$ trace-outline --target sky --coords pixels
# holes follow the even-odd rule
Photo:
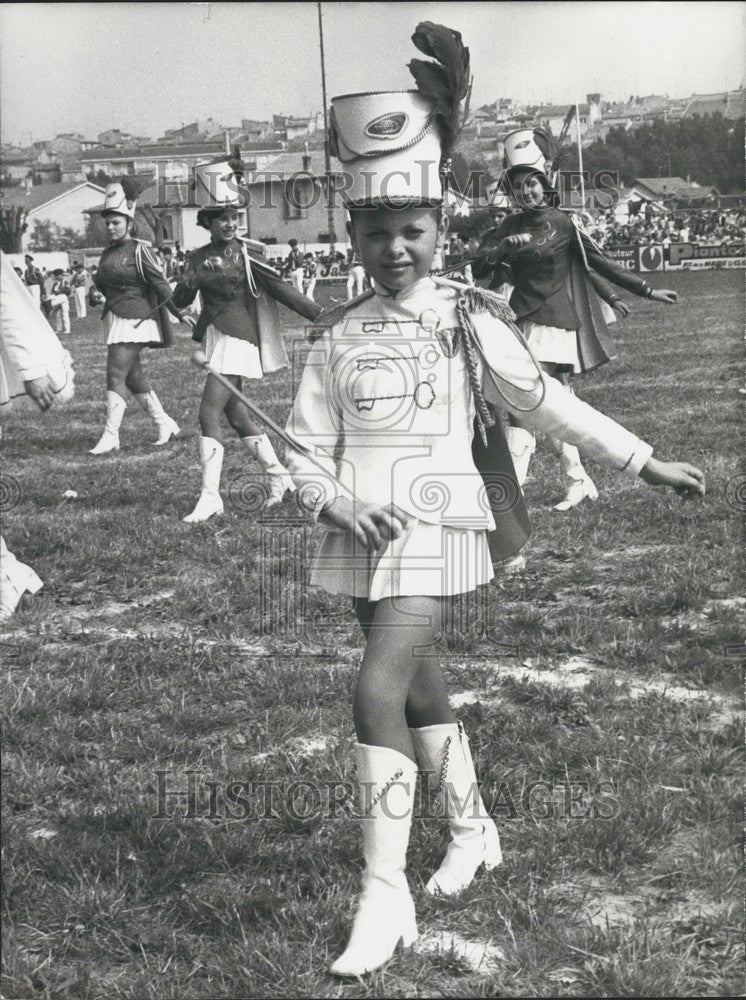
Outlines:
[[[317,3],[5,3],[0,6],[0,133],[3,141],[24,145],[65,132],[78,132],[91,139],[112,127],[156,138],[166,130],[210,115],[223,125],[239,125],[242,117],[264,119],[275,113],[307,115],[322,108]],[[631,94],[661,93],[679,97],[742,86],[746,56],[744,23],[746,7],[738,2],[617,3],[595,2],[511,3],[382,3],[324,2],[322,6],[328,95],[357,91],[407,89],[413,84],[405,65],[413,57],[421,57],[409,39],[419,20],[433,20],[459,30],[470,49],[474,86],[472,108],[508,95],[524,103],[583,101],[587,93],[600,92],[606,100],[626,99]]]

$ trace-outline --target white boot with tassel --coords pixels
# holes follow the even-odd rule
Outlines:
[[[392,957],[398,944],[412,945],[418,937],[414,905],[405,875],[406,855],[412,820],[417,768],[415,763],[395,750],[384,747],[355,744],[358,778],[362,800],[361,819],[364,847],[365,866],[362,889],[349,942],[344,952],[330,967],[331,973],[340,976],[359,976],[377,969]]]
[[[513,462],[519,486],[522,488],[526,480],[530,462],[536,446],[536,441],[533,432],[527,429],[510,425],[507,431],[507,441]]]
[[[598,493],[596,487],[583,466],[577,447],[552,438],[551,442],[558,455],[561,467],[563,472],[570,482],[565,499],[554,506],[555,511],[566,512],[577,506],[585,499],[593,501],[598,500]]]
[[[107,414],[103,433],[97,444],[89,450],[89,454],[99,455],[120,449],[119,431],[126,408],[126,402],[118,393],[112,390],[107,390]]]
[[[201,437],[199,446],[202,478],[202,489],[194,510],[188,515],[182,519],[185,523],[196,523],[204,521],[216,514],[223,514],[224,506],[219,491],[224,452],[224,446],[216,440],[209,437]]]
[[[445,857],[438,870],[426,884],[426,891],[432,895],[454,896],[466,889],[482,863],[488,871],[501,864],[502,856],[497,828],[488,813],[480,795],[468,741],[461,722],[411,729],[417,759],[424,771],[428,772],[437,783],[436,794],[442,795],[452,837]]]
[[[155,422],[159,435],[154,443],[157,447],[164,445],[173,437],[177,437],[180,432],[180,427],[164,410],[155,392],[151,390],[146,393],[135,394],[135,397],[141,407]]]
[[[278,459],[271,442],[267,434],[243,437],[241,441],[249,450],[252,456],[258,461],[270,478],[270,496],[266,503],[267,509],[281,502],[286,491],[295,492],[296,488],[292,478],[287,470]]]

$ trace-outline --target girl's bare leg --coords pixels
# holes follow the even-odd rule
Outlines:
[[[208,375],[204,386],[200,405],[199,416],[200,429],[203,437],[210,438],[217,442],[221,442],[221,415],[226,411],[229,401],[233,398],[229,389],[211,375]],[[235,385],[239,384],[239,376],[224,376]]]
[[[128,343],[108,344],[107,351],[107,389],[117,393],[124,399],[126,399],[129,378],[132,371],[137,369],[140,364],[139,356],[142,345]]]
[[[261,424],[253,418],[248,408],[239,400],[235,396],[231,396],[225,410],[228,421],[231,426],[241,438],[263,435],[264,430]],[[237,377],[238,386],[240,389],[240,378]]]
[[[408,705],[412,716],[450,722],[454,719],[447,702],[444,682],[438,666],[435,640],[440,628],[443,599],[438,597],[418,596],[384,599],[376,603],[371,615],[370,601],[359,605],[359,613],[367,633],[367,643],[356,685],[353,702],[353,716],[359,743],[390,748],[414,760],[411,737],[409,732]]]
[[[151,387],[143,369],[139,350],[138,350],[129,368],[125,381],[126,386],[133,395],[142,395],[151,391]]]
[[[412,680],[405,704],[405,716],[408,729],[455,722],[456,718],[448,702],[445,678],[439,660],[433,648],[417,670]],[[353,604],[356,616],[366,639],[369,635],[377,604],[364,598],[355,598]]]

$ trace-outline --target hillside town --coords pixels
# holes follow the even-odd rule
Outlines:
[[[246,167],[246,181],[262,211],[242,212],[240,223],[251,238],[284,251],[292,237],[314,253],[331,244],[344,243],[345,215],[341,201],[328,208],[329,190],[341,165],[331,157],[331,177],[327,177],[323,143],[323,113],[314,111],[303,117],[275,113],[270,120],[243,119],[239,124],[223,124],[208,116],[166,131],[157,138],[133,134],[113,126],[92,139],[77,133],[63,133],[22,146],[0,146],[0,236],[5,252],[50,251],[91,247],[104,243],[97,220],[107,179],[122,174],[150,175],[152,184],[140,199],[142,218],[155,243],[192,247],[199,239],[192,185],[193,169],[238,147]],[[561,135],[571,106],[548,103],[528,105],[511,98],[500,98],[474,109],[463,128],[458,148],[465,163],[478,177],[463,196],[453,193],[455,214],[461,217],[501,202],[497,186],[506,135],[518,128],[541,126],[556,137]],[[569,139],[585,149],[606,138],[613,129],[630,133],[656,122],[670,123],[719,116],[729,121],[744,120],[746,93],[742,87],[734,91],[675,98],[658,95],[631,97],[625,102],[606,101],[601,93],[590,93],[575,107]],[[687,177],[671,176],[663,162],[657,178],[636,178],[616,190],[613,207],[614,223],[621,224],[637,212],[636,206],[651,203],[657,208],[722,207],[719,196],[730,193]]]

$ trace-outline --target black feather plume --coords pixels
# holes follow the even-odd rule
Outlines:
[[[445,26],[426,21],[418,25],[411,39],[419,50],[438,62],[430,62],[414,59],[407,65],[421,94],[434,101],[433,114],[438,118],[442,140],[443,157],[447,159],[454,147],[467,111],[471,87],[469,50],[463,45],[460,33]]]
[[[152,185],[154,180],[154,175],[133,174],[135,175],[123,175],[114,180],[121,185],[126,199],[130,202],[134,202],[142,192]]]
[[[243,182],[245,172],[249,170],[249,166],[241,157],[240,147],[238,143],[232,145],[231,157],[228,160],[228,165],[236,176],[238,183]]]

